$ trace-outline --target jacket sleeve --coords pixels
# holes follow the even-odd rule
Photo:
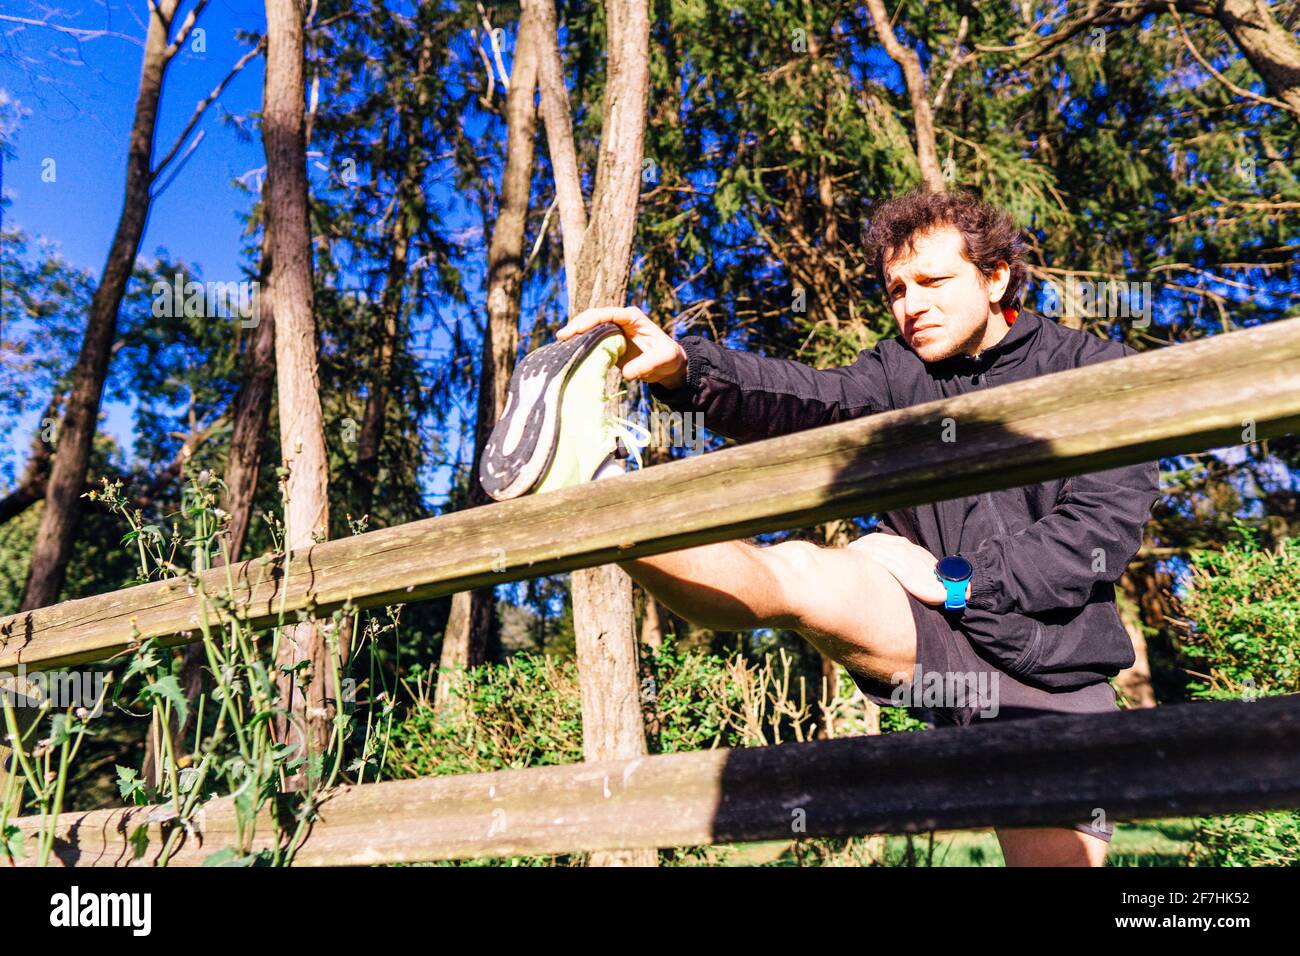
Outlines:
[[[967,606],[996,613],[1031,613],[1084,605],[1099,582],[1116,582],[1141,545],[1144,527],[1159,493],[1158,462],[1149,463],[1067,478],[1055,509],[1021,532],[989,538],[976,550],[961,553],[975,567]]]
[[[864,350],[851,366],[820,370],[795,361],[761,356],[725,348],[700,336],[688,336],[680,340],[688,358],[686,383],[674,391],[655,383],[650,386],[650,394],[675,411],[702,413],[704,425],[712,431],[741,442],[769,438],[888,410],[891,406],[883,365],[878,350]]]

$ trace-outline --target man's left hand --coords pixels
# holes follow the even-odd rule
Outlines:
[[[876,532],[864,536],[850,543],[850,548],[863,550],[889,570],[904,589],[923,603],[931,605],[943,605],[947,598],[947,589],[936,577],[935,570],[938,559],[925,548],[915,544],[898,535]]]

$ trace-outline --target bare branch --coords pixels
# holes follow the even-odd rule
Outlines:
[[[570,274],[576,268],[587,229],[587,218],[574,142],[567,90],[564,84],[563,66],[558,45],[558,33],[553,0],[524,0],[536,5],[540,25],[539,72],[540,106],[544,121],[559,206],[564,256]],[[570,280],[568,287],[570,307],[576,301],[576,282]]]
[[[916,139],[916,155],[922,179],[930,190],[941,191],[946,187],[938,161],[932,113],[926,89],[926,78],[915,50],[905,46],[895,37],[883,0],[866,0],[874,24],[876,34],[887,54],[899,67],[904,77],[912,105]]]
[[[52,23],[47,20],[39,20],[7,14],[0,14],[0,21],[12,22],[27,26],[35,26],[47,28],[73,37],[79,40],[90,40],[104,38],[112,38],[126,41],[143,48],[145,42],[137,37],[108,30],[88,29],[70,27]]]
[[[1226,88],[1236,95],[1287,111],[1300,117],[1300,110],[1283,101],[1260,95],[1241,87],[1229,80],[1206,60],[1197,48],[1186,30],[1175,5],[1172,1],[1167,8],[1175,21],[1184,44],[1200,65]]]
[[[190,34],[202,12],[206,7],[208,0],[198,0],[194,8],[190,11],[173,41],[164,52],[164,60],[168,61],[175,56]]]
[[[198,103],[193,114],[169,151],[151,174],[151,178],[156,179],[162,171],[175,157],[183,142],[194,128],[208,107],[218,98],[225,88],[250,60],[260,53],[265,45],[265,36],[255,47],[247,52],[237,61],[229,72],[210,93],[207,97]]]
[[[529,271],[540,250],[542,244],[548,230],[552,215],[558,205],[559,200],[558,193],[547,209],[533,247],[525,264],[524,271]]]
[[[967,34],[969,24],[967,16],[963,16],[960,22],[956,39],[954,43],[952,56],[948,67],[933,101],[933,109],[937,110],[942,107],[948,87],[957,70],[968,61],[974,59],[978,54],[973,52],[964,56],[960,51]]]
[[[487,79],[487,90],[485,95],[479,97],[480,103],[488,110],[495,110],[492,102],[495,89],[495,76],[492,64],[482,46],[481,40],[477,37],[479,32],[475,29],[471,31],[471,36],[475,49],[483,63]]]
[[[504,93],[509,93],[509,75],[504,66],[501,47],[498,41],[498,28],[493,28],[489,18],[481,2],[477,2],[477,7],[492,49],[496,66]]]
[[[151,193],[151,201],[160,197],[177,177],[190,157],[197,148],[204,136],[206,131],[200,131],[181,157],[180,162],[176,165],[171,174],[162,185]]]

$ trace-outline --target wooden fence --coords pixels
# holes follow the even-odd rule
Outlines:
[[[279,614],[381,606],[768,531],[942,500],[1300,431],[1300,318],[677,461],[612,479],[324,543],[288,557],[266,556],[204,574],[200,591],[224,595],[231,574],[236,600],[225,610],[258,626],[275,623]],[[1300,697],[1221,703],[877,737],[341,788],[331,796],[297,858],[301,863],[377,863],[468,856],[681,845],[782,836],[879,832],[987,825],[1047,824],[1088,818],[1097,807],[1113,819],[1300,805]],[[174,645],[197,640],[204,599],[179,580],[145,585],[0,618],[0,671],[22,664],[30,671],[110,659],[152,636]],[[150,815],[146,808],[63,814],[58,820],[61,858],[81,864],[130,862],[123,838]],[[218,800],[204,809],[203,844],[190,838],[175,862],[196,861],[231,829],[232,812]],[[806,809],[806,831],[791,831],[791,813]]]

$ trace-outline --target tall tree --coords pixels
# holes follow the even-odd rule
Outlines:
[[[244,56],[209,96],[200,102],[172,147],[155,166],[154,151],[159,106],[167,69],[188,38],[208,0],[197,0],[178,26],[175,20],[185,0],[163,0],[149,5],[149,17],[127,153],[126,174],[122,206],[102,274],[92,296],[81,347],[72,374],[45,492],[45,506],[32,548],[20,609],[26,611],[56,603],[62,590],[78,528],[83,494],[123,298],[132,275],[153,198],[153,187],[164,170],[177,159],[182,145],[210,105],[251,56]],[[0,784],[2,784],[11,750],[0,745]],[[25,719],[35,716],[32,708],[22,708]],[[34,455],[43,456],[43,450],[34,447]]]
[[[222,507],[227,513],[225,550],[231,563],[240,559],[250,524],[261,467],[276,371],[275,360],[275,320],[270,296],[261,295],[257,321],[244,354],[243,377],[232,404],[232,431],[226,463]],[[269,232],[264,231],[259,281],[263,289],[267,287],[271,269]]]
[[[429,108],[430,93],[429,78],[435,67],[435,48],[438,38],[433,32],[426,32],[419,41],[415,70],[408,80],[415,93],[412,99],[399,98],[395,104],[402,168],[395,192],[388,260],[380,306],[379,332],[370,357],[370,380],[358,444],[357,459],[360,480],[358,508],[368,514],[379,475],[379,463],[389,400],[389,385],[395,353],[400,344],[401,315],[405,303],[413,235],[417,232],[424,202],[423,178],[428,162],[428,148],[422,141],[422,118]]]
[[[151,4],[141,73],[129,143],[123,205],[100,280],[93,295],[81,350],[73,373],[46,493],[46,505],[31,556],[22,605],[24,611],[56,602],[64,581],[68,559],[75,538],[82,495],[123,295],[130,280],[152,201],[152,189],[162,171],[178,157],[181,145],[222,89],[253,55],[247,53],[210,95],[200,102],[176,142],[156,167],[152,161],[158,111],[166,70],[187,40],[208,0],[198,0],[174,32],[175,19],[184,0],[166,0]]]
[[[290,562],[309,561],[311,547],[327,538],[329,529],[328,470],[317,370],[317,340],[314,311],[305,145],[304,6],[301,0],[266,0],[267,48],[263,104],[262,135],[267,161],[264,202],[271,263],[268,298],[276,324],[275,345],[281,451],[285,462],[285,559]],[[309,621],[283,629],[277,653],[281,701],[291,711],[277,722],[281,741],[300,743],[306,753],[322,753],[328,743],[332,707],[338,691],[331,686],[333,670],[323,626]],[[290,785],[302,786],[301,774]]]
[[[642,154],[649,75],[649,20],[646,0],[612,0],[604,5],[608,57],[602,110],[603,120],[589,222],[584,211],[574,149],[552,0],[525,0],[538,13],[542,36],[540,75],[545,120],[564,235],[567,284],[572,314],[597,306],[625,305],[642,170]],[[584,755],[589,761],[623,758],[646,753],[645,726],[640,706],[637,651],[631,579],[615,564],[571,572],[571,584],[582,702]],[[594,853],[590,865],[655,865],[658,851],[652,849]],[[606,384],[615,392],[622,378],[614,367]]]

